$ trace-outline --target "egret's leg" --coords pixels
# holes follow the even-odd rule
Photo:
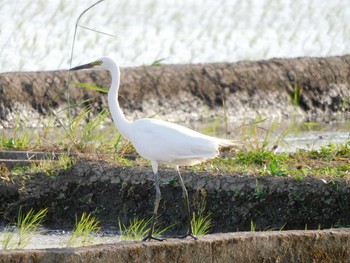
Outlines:
[[[143,239],[143,241],[151,240],[152,239],[160,241],[163,241],[163,239],[154,237],[153,235],[154,227],[156,219],[158,209],[161,197],[161,193],[159,185],[159,181],[157,171],[157,166],[155,169],[155,164],[152,163],[153,170],[155,171],[154,174],[154,182],[156,193],[156,197],[155,201],[153,214],[151,224],[150,229],[148,233]]]
[[[196,240],[197,238],[193,235],[191,223],[191,217],[188,198],[188,193],[186,188],[179,170],[179,166],[175,166],[176,171],[177,171],[182,189],[183,197],[187,219],[187,231],[185,235],[180,237],[181,238],[186,238],[188,235]]]

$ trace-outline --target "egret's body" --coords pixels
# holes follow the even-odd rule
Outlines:
[[[143,158],[165,164],[184,166],[192,165],[200,163],[210,158],[216,157],[218,153],[218,148],[221,142],[192,130],[179,125],[155,119],[149,119],[147,118],[138,120],[133,123],[132,124],[134,132],[127,137],[133,144],[137,151]]]
[[[156,216],[161,196],[158,177],[158,164],[172,164],[178,173],[183,192],[183,194],[187,216],[188,230],[185,236],[193,236],[190,221],[190,213],[188,201],[188,194],[179,171],[179,166],[186,166],[198,164],[209,159],[214,158],[218,155],[220,146],[233,146],[236,142],[216,138],[204,135],[195,131],[179,125],[160,120],[148,118],[141,119],[131,122],[126,119],[119,105],[118,98],[118,93],[120,81],[120,70],[116,63],[109,57],[103,57],[98,60],[91,63],[73,68],[72,70],[76,70],[90,68],[94,67],[109,70],[112,77],[112,82],[108,94],[108,102],[110,111],[114,122],[119,132],[125,137],[132,142],[137,152],[144,158],[150,160],[154,174],[155,187],[156,191],[156,199],[150,231],[144,240],[153,239],[157,239],[152,236]]]

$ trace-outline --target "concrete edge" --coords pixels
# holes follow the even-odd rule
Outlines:
[[[308,231],[294,231],[243,232],[208,235],[200,238],[196,241],[191,239],[182,240],[172,239],[161,242],[121,242],[116,244],[98,245],[75,248],[51,249],[23,250],[0,251],[0,262],[125,262],[248,262],[350,262],[350,229],[330,229],[332,230]]]

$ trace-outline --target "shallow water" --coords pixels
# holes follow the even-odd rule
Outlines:
[[[340,55],[347,54],[350,49],[350,6],[347,1],[283,0],[219,0],[215,1],[205,0],[169,0],[165,1],[155,0],[126,0],[114,1],[108,0],[98,5],[85,14],[79,24],[74,52],[73,65],[84,63],[104,55],[113,56],[123,66],[149,65],[156,60],[163,59],[165,64],[180,63],[193,63],[267,59],[275,57],[322,56]],[[64,69],[68,68],[75,24],[80,13],[98,0],[25,1],[17,0],[1,0],[0,19],[1,26],[0,35],[0,72],[11,71],[30,71]],[[112,36],[96,32],[101,31]],[[82,28],[86,27],[96,31]]]
[[[259,141],[261,145],[264,141],[268,141],[268,149],[271,149],[277,145],[276,152],[294,152],[299,149],[309,150],[318,149],[331,143],[334,144],[344,144],[350,141],[350,120],[339,120],[312,122],[308,122],[293,120],[287,120],[283,122],[280,122],[272,120],[266,120],[261,122],[257,121],[236,123],[228,123],[226,130],[226,125],[222,122],[215,121],[204,125],[201,123],[192,124],[193,128],[199,131],[203,131],[208,134],[214,136],[232,138],[247,142]]]
[[[334,122],[312,123],[308,122],[302,123],[295,127],[291,126],[286,128],[291,130],[284,136],[282,133],[281,139],[276,150],[278,152],[294,152],[299,149],[309,150],[318,149],[322,146],[325,146],[332,143],[337,145],[346,143],[350,141],[350,122],[346,121],[342,121],[338,122]]]
[[[40,234],[36,234],[31,237],[29,243],[22,249],[35,249],[56,248],[63,248],[68,247],[69,240],[71,236],[71,232],[61,231],[57,231],[51,230]],[[120,235],[104,234],[102,235],[97,235],[92,237],[90,241],[84,244],[85,245],[107,244],[111,244],[121,242]],[[5,238],[6,234],[5,232],[0,232],[0,251],[3,250],[3,246],[2,241]],[[16,234],[13,238],[14,243],[11,243],[9,247],[11,249],[16,249],[15,241],[19,238]],[[70,247],[77,246],[82,246],[82,243],[79,243],[79,240],[74,241],[76,242],[71,243]]]

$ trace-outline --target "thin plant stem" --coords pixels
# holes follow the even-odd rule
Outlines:
[[[80,20],[84,14],[98,4],[104,1],[105,0],[100,0],[98,1],[84,10],[79,16],[75,24],[74,34],[73,37],[73,41],[71,49],[71,53],[70,57],[69,68],[72,68],[72,63],[74,51],[77,30],[79,23]],[[67,90],[67,100],[68,106],[70,103],[69,89],[70,87],[71,73],[72,72],[68,71],[68,75]],[[71,110],[69,106],[68,109],[68,114],[69,122],[70,124],[71,116]]]

